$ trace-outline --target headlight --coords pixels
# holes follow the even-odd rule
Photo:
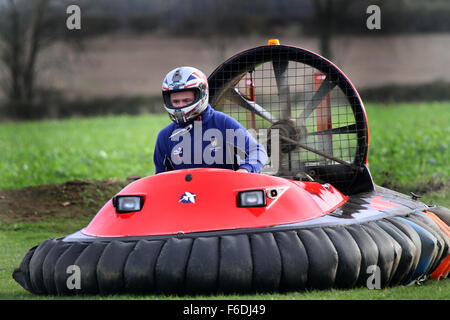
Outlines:
[[[265,192],[264,190],[252,190],[250,191],[243,191],[238,193],[238,207],[262,207],[266,205],[266,201]]]
[[[118,213],[126,213],[140,211],[142,208],[144,202],[144,198],[141,196],[115,196],[113,199],[113,205]]]

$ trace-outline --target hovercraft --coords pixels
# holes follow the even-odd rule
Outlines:
[[[244,173],[214,168],[175,170],[137,180],[128,185],[104,205],[87,227],[73,234],[57,239],[48,239],[29,250],[12,276],[24,288],[32,293],[61,295],[134,293],[195,294],[283,292],[310,289],[351,288],[365,286],[383,287],[408,284],[431,276],[437,279],[447,277],[450,269],[450,211],[446,208],[428,206],[418,200],[374,184],[368,165],[368,123],[363,104],[355,88],[348,79],[333,63],[314,53],[297,47],[278,45],[268,45],[247,50],[232,57],[216,69],[209,78],[211,106],[232,116],[265,140],[270,160],[261,174]]]

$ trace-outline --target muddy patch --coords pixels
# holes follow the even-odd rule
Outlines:
[[[73,218],[86,217],[93,217],[109,199],[133,180],[122,181],[113,179],[107,179],[105,180],[88,180],[82,181],[78,180],[70,181],[60,184],[33,186],[19,189],[9,190],[0,190],[0,221],[4,222],[21,221],[40,221],[46,218],[57,217]]]

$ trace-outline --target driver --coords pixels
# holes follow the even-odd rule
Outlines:
[[[199,70],[192,67],[185,66],[176,68],[167,74],[162,85],[162,92],[165,109],[173,122],[159,132],[156,143],[154,153],[155,174],[172,170],[192,168],[219,168],[230,169],[242,172],[258,173],[268,160],[267,154],[263,146],[257,142],[241,124],[233,118],[221,112],[214,110],[208,103],[209,94],[207,77]]]

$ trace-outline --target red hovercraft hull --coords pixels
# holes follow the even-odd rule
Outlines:
[[[223,169],[189,169],[159,174],[141,179],[130,184],[117,194],[118,196],[131,195],[140,195],[144,197],[144,203],[141,212],[117,213],[111,199],[81,233],[91,236],[100,237],[114,237],[164,235],[245,228],[254,228],[301,222],[324,216],[346,202],[348,198],[329,184],[323,185],[316,182],[301,182],[267,175],[242,173]],[[267,197],[265,207],[237,207],[238,191],[263,189],[266,194],[272,190],[277,190],[277,196],[272,199]],[[180,199],[186,191],[196,196],[194,202],[183,203]]]
[[[429,207],[418,201],[390,190],[378,187],[371,191],[347,197],[328,184],[296,181],[258,174],[242,173],[217,169],[194,169],[175,171],[137,180],[119,192],[116,196],[140,195],[145,197],[142,210],[134,213],[118,213],[110,200],[85,229],[59,239],[47,239],[38,246],[31,248],[13,274],[14,279],[23,287],[33,293],[62,295],[135,293],[194,294],[235,293],[290,291],[307,289],[346,288],[367,286],[374,265],[379,273],[378,281],[374,285],[380,288],[393,285],[406,284],[430,275],[437,279],[447,277],[449,269],[448,258],[449,247],[448,216],[444,208]],[[279,195],[274,199],[267,198],[265,207],[243,208],[237,206],[237,192],[256,189],[277,190]],[[78,286],[68,286],[68,269],[79,267],[81,278]],[[196,195],[195,202],[179,202],[186,191]]]

